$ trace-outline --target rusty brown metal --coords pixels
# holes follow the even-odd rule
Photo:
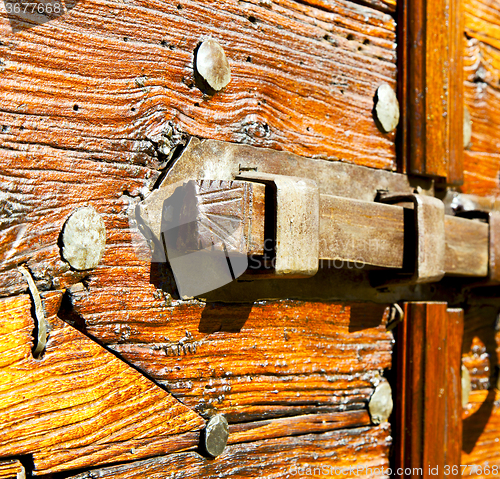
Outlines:
[[[288,278],[308,277],[314,275],[318,271],[319,259],[319,201],[320,197],[317,184],[313,180],[293,177],[248,171],[240,174],[238,178],[266,184],[273,186],[275,193],[275,254],[274,274]]]
[[[415,246],[416,246],[414,271],[411,278],[411,282],[416,283],[421,283],[436,282],[443,278],[445,271],[445,219],[444,206],[443,202],[436,198],[417,194],[410,195],[383,195],[380,199],[381,202],[394,204],[397,203],[412,202],[414,206]]]
[[[417,186],[422,190],[422,194],[434,195],[433,180],[417,177],[413,178],[406,175],[384,170],[376,169],[335,161],[328,161],[303,157],[287,152],[213,140],[203,140],[191,138],[187,146],[169,169],[159,188],[150,195],[158,195],[171,185],[193,179],[234,180],[240,173],[250,171],[309,179],[317,183],[320,194],[326,194],[365,201],[374,201],[380,191],[411,194]]]

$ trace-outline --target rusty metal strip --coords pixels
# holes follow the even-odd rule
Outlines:
[[[434,188],[432,179],[415,177],[411,178],[406,175],[380,169],[375,169],[342,162],[308,158],[282,151],[214,140],[200,140],[192,137],[187,146],[171,167],[160,186],[152,195],[156,194],[171,185],[192,179],[233,180],[241,173],[248,172],[268,173],[274,175],[290,176],[313,180],[317,183],[320,193],[366,201],[374,201],[380,191],[389,191],[393,193],[411,194],[417,186],[425,194],[433,194]]]

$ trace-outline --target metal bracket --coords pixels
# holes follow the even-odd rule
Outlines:
[[[439,281],[445,275],[445,223],[444,206],[443,202],[436,198],[417,194],[407,195],[389,195],[385,194],[380,197],[379,201],[392,204],[408,202],[412,202],[414,206],[415,236],[415,243],[416,249],[414,270],[411,279],[411,283],[426,283]]]
[[[153,262],[169,261],[175,277],[187,275],[189,280],[203,283],[199,288],[219,287],[244,274],[244,279],[268,279],[310,277],[320,269],[334,268],[339,273],[328,277],[340,277],[343,270],[355,269],[358,276],[404,286],[441,281],[444,275],[474,278],[486,278],[489,269],[494,277],[500,277],[500,227],[476,222],[445,213],[445,204],[434,196],[432,182],[415,194],[415,179],[400,174],[334,162],[301,158],[287,153],[217,141],[191,139],[181,156],[175,160],[159,187],[135,207],[137,222],[143,224],[143,236],[150,242]],[[216,257],[225,273],[221,276],[215,266],[201,265],[196,254],[202,248],[210,258]],[[175,260],[186,260],[189,253],[193,264],[175,267]],[[185,297],[199,296],[196,288]],[[175,198],[183,199],[176,208]],[[368,274],[359,270],[367,267]],[[241,267],[234,262],[241,259]]]
[[[249,171],[240,173],[236,178],[240,180],[247,180],[273,186],[276,195],[275,204],[275,262],[274,275],[287,277],[304,277],[313,276],[318,271],[319,259],[319,188],[314,180]]]

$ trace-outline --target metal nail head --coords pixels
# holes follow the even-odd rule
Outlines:
[[[375,98],[375,110],[376,118],[385,133],[391,133],[398,125],[400,116],[399,105],[395,92],[391,86],[385,83],[378,87]]]
[[[372,421],[375,424],[379,424],[388,420],[392,412],[393,406],[392,393],[390,385],[384,377],[377,386],[369,401],[369,410]]]
[[[223,453],[226,446],[229,435],[228,423],[226,419],[223,415],[219,414],[210,419],[205,430],[205,449],[212,457],[216,457]]]
[[[231,74],[229,64],[224,51],[220,44],[216,41],[212,39],[208,39],[203,42],[198,49],[196,55],[196,71],[207,83],[214,91],[219,91],[228,85],[231,79]]]
[[[104,251],[106,240],[106,233],[104,221],[100,215],[93,207],[82,207],[74,211],[65,223],[62,236],[63,247],[62,252],[63,257],[75,270],[86,270],[94,268],[98,265],[102,257]]]

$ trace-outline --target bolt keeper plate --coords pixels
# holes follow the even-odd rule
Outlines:
[[[443,202],[434,197],[415,194],[409,195],[384,195],[380,198],[380,202],[395,204],[393,203],[412,202],[414,206],[415,234],[416,253],[415,256],[415,266],[411,281],[413,283],[426,283],[439,281],[445,275],[445,212]]]
[[[313,276],[318,271],[319,259],[319,190],[317,184],[313,180],[288,176],[275,175],[250,171],[239,174],[237,178],[271,185],[275,189],[276,199],[276,252],[275,275],[292,278]]]

